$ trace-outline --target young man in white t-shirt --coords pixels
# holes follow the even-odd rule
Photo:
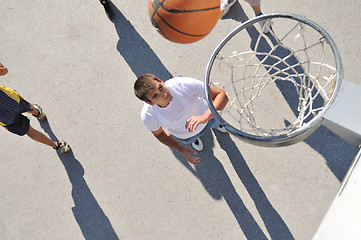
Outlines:
[[[196,79],[185,77],[177,77],[164,82],[152,74],[145,74],[138,78],[134,85],[134,90],[135,94],[140,100],[145,101],[141,114],[142,121],[145,125],[159,141],[183,154],[189,163],[196,164],[199,162],[199,157],[195,157],[190,154],[197,154],[193,149],[180,144],[179,141],[185,144],[191,143],[194,148],[199,151],[203,150],[203,145],[199,137],[207,130],[211,128],[217,128],[222,131],[225,131],[215,120],[205,100],[204,83]],[[228,98],[223,90],[211,86],[210,93],[215,109],[222,110],[228,102]]]

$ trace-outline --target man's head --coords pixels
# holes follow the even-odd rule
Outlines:
[[[0,76],[6,75],[8,71],[8,70],[0,61]]]
[[[173,96],[171,95],[169,91],[164,84],[164,82],[152,74],[144,74],[137,79],[134,85],[134,91],[136,96],[141,100],[151,105],[155,105],[156,104],[162,107],[166,107],[173,100]]]

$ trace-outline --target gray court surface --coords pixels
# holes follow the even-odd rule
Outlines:
[[[188,239],[311,239],[326,213],[357,150],[325,127],[320,128],[306,140],[291,146],[279,148],[268,148],[253,146],[227,134],[209,131],[203,138],[205,149],[200,155],[202,161],[196,166],[190,166],[181,155],[160,144],[145,128],[140,119],[141,102],[133,95],[133,84],[137,76],[150,71],[165,80],[171,76],[185,75],[202,80],[207,62],[213,50],[223,37],[243,21],[253,17],[252,8],[242,0],[234,6],[227,17],[219,21],[213,31],[201,41],[189,45],[175,44],[166,40],[154,30],[148,18],[147,1],[113,1],[116,20],[110,22],[98,0],[88,1],[30,1],[0,1],[0,60],[10,69],[7,76],[0,78],[0,84],[17,90],[27,99],[42,106],[48,117],[48,122],[40,123],[31,116],[31,126],[44,132],[53,139],[64,139],[70,143],[73,152],[65,155],[58,154],[53,150],[26,137],[18,137],[0,128],[0,239],[8,240],[69,239]],[[361,35],[359,11],[361,2],[355,0],[344,2],[335,0],[309,1],[279,1],[262,1],[262,8],[265,13],[288,12],[306,16],[324,27],[335,40],[343,60],[345,76],[350,81],[361,83],[359,76],[361,48],[359,41]]]

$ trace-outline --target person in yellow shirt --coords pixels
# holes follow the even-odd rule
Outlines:
[[[30,121],[27,117],[22,114],[26,112],[31,114],[39,120],[42,121],[46,120],[46,116],[41,107],[35,104],[32,104],[27,101],[14,90],[0,85],[0,126],[2,126],[11,132],[20,136],[27,135],[32,139],[36,141],[47,145],[63,153],[64,153],[70,150],[70,146],[64,141],[57,142],[53,141],[48,137],[35,129],[30,125]],[[8,70],[0,61],[0,76],[3,76],[7,74]]]

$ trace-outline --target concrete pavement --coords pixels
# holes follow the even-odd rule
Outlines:
[[[311,239],[332,201],[357,150],[323,126],[304,141],[292,146],[280,148],[265,148],[249,145],[230,135],[210,132],[204,137],[205,149],[200,155],[202,160],[196,167],[188,165],[182,156],[157,142],[141,123],[140,114],[142,103],[133,95],[133,84],[137,76],[150,71],[163,79],[178,75],[191,76],[202,80],[208,58],[221,39],[244,19],[253,17],[252,8],[243,0],[232,8],[229,17],[219,21],[210,35],[198,42],[188,45],[174,44],[161,37],[151,26],[147,13],[147,1],[113,1],[116,18],[113,22],[108,20],[101,5],[96,0],[84,2],[79,0],[51,2],[35,1],[3,1],[0,6],[0,59],[9,69],[9,74],[1,78],[1,85],[16,89],[27,99],[42,106],[48,117],[48,122],[40,123],[30,116],[32,126],[47,133],[52,139],[66,139],[74,150],[68,155],[59,155],[52,150],[25,137],[18,137],[0,128],[0,239],[169,239]],[[359,39],[361,30],[356,23],[360,20],[358,12],[361,2],[354,0],[345,5],[335,0],[311,2],[303,0],[294,2],[282,0],[261,2],[264,13],[288,12],[306,16],[324,27],[334,39],[341,53],[346,79],[360,84],[359,71],[361,50]]]

